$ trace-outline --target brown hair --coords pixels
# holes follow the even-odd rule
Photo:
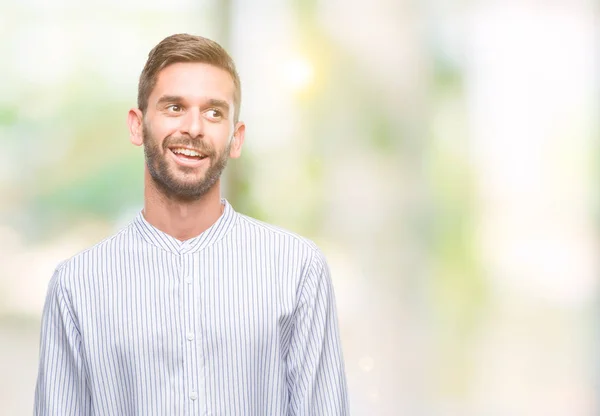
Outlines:
[[[238,121],[241,99],[241,89],[240,80],[233,61],[229,54],[216,42],[203,37],[186,34],[175,34],[164,39],[151,50],[139,80],[138,89],[138,107],[143,113],[147,109],[149,96],[156,84],[159,72],[169,65],[181,62],[193,62],[210,64],[226,71],[231,75],[235,86],[234,99],[235,110],[234,115],[234,122]]]

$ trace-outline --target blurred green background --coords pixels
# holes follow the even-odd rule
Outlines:
[[[114,1],[71,0],[0,2],[0,415],[31,415],[38,357],[39,321],[48,282],[57,263],[120,229],[142,208],[143,151],[130,145],[125,121],[128,109],[135,104],[138,77],[150,49],[167,35],[184,32],[203,35],[221,42],[236,60],[242,81],[242,118],[248,126],[243,157],[228,164],[223,193],[238,211],[298,232],[316,241],[328,257],[336,291],[353,415],[598,415],[598,243],[599,111],[598,3],[580,0],[497,2],[491,1],[325,0],[265,1],[120,0]]]

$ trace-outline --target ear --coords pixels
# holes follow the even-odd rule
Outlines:
[[[129,128],[130,134],[130,139],[131,143],[137,146],[143,145],[143,115],[141,111],[137,108],[133,108],[129,110],[127,120]]]
[[[232,158],[236,158],[240,157],[241,153],[241,149],[244,142],[245,136],[245,126],[244,122],[238,122],[236,124],[230,148],[230,152],[229,157]]]

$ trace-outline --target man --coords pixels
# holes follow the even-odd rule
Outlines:
[[[348,415],[347,392],[332,285],[325,257],[313,243],[297,235],[237,213],[220,194],[220,176],[229,158],[239,158],[244,140],[245,124],[238,120],[240,104],[240,81],[231,58],[216,42],[197,36],[175,35],[162,40],[150,53],[140,78],[137,107],[128,112],[131,143],[144,147],[146,164],[144,208],[131,223],[115,235],[60,264],[50,282],[42,322],[39,372],[35,397],[35,415]]]

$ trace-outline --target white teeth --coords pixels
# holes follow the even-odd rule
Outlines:
[[[173,153],[187,155],[185,156],[203,157],[205,156],[193,150],[181,148],[175,148],[177,149],[172,149]]]

